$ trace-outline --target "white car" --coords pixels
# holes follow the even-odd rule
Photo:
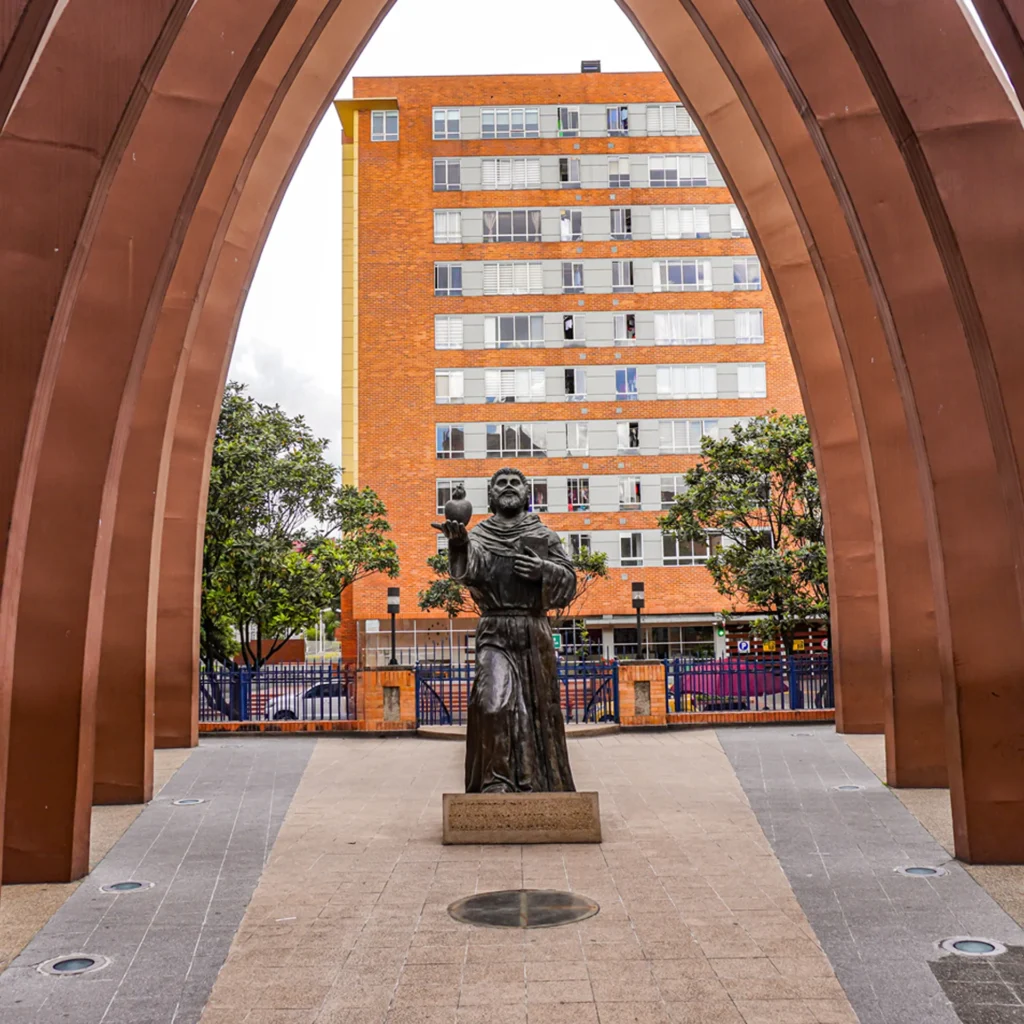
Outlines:
[[[348,699],[343,693],[343,684],[337,681],[314,685],[301,694],[295,693],[273,698],[267,702],[266,718],[273,720],[344,720],[348,718]]]

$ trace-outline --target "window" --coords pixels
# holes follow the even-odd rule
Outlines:
[[[537,294],[543,292],[542,264],[538,262],[531,263],[523,262],[504,262],[500,263],[485,263],[483,269],[483,294]]]
[[[638,450],[640,446],[639,427],[639,421],[617,422],[617,447],[620,452],[634,450]]]
[[[700,134],[684,106],[676,104],[669,105],[650,105],[647,109],[647,136],[670,135],[693,135]]]
[[[481,163],[481,188],[488,189],[540,188],[541,183],[541,166],[539,157],[511,157],[509,158],[484,158]]]
[[[735,335],[737,344],[760,344],[764,343],[763,318],[762,309],[754,310],[737,310],[735,316]]]
[[[616,390],[616,400],[634,400],[638,398],[637,379],[637,368],[633,367],[617,368],[615,372]]]
[[[710,220],[710,210],[706,207],[652,207],[650,212],[651,216],[651,238],[657,239],[711,238]]]
[[[698,420],[668,420],[659,422],[659,450],[663,453],[699,453],[701,449],[701,441],[704,436],[718,438],[718,421],[713,419]]]
[[[435,316],[435,349],[442,350],[461,350],[463,346],[463,318],[459,316]]]
[[[435,370],[435,402],[440,403],[461,403],[464,399],[464,370]]]
[[[614,208],[610,210],[610,237],[614,240],[628,240],[632,238],[631,227],[631,208]]]
[[[668,566],[688,566],[705,564],[710,554],[718,550],[721,546],[721,535],[710,534],[703,540],[691,540],[663,533],[663,565]]]
[[[662,366],[657,367],[657,390],[659,399],[683,399],[717,397],[717,370],[715,365],[688,364],[690,365]]]
[[[485,370],[485,397],[487,403],[502,402],[544,401],[546,393],[544,369],[524,369]]]
[[[582,552],[591,552],[591,535],[588,533],[569,533],[566,538],[566,545],[569,551],[570,557],[575,558]]]
[[[694,155],[679,155],[649,156],[649,187],[694,187],[707,185],[707,156],[699,154]]]
[[[612,260],[611,264],[612,274],[612,292],[632,292],[634,287],[634,266],[632,260]]]
[[[708,345],[716,343],[715,332],[714,313],[710,311],[676,311],[654,313],[655,341],[656,345]]]
[[[761,290],[761,278],[760,265],[757,257],[746,257],[733,259],[733,282],[735,290]]]
[[[543,345],[543,314],[509,314],[484,317],[484,348],[523,348]]]
[[[585,455],[589,454],[588,424],[577,422],[566,423],[566,442],[567,454],[571,456]]]
[[[501,423],[499,424],[486,424],[485,434],[486,440],[486,458],[547,457],[546,424]]]
[[[632,345],[636,343],[636,321],[635,314],[615,314],[613,318],[613,325],[614,341],[616,345]]]
[[[546,478],[531,478],[527,480],[529,489],[530,501],[529,510],[535,512],[546,512],[548,509],[548,483]]]
[[[433,108],[433,139],[457,139],[461,138],[460,125],[460,108]]]
[[[641,532],[620,533],[620,563],[622,567],[643,566],[643,541]]]
[[[609,159],[608,164],[609,188],[630,188],[630,162],[628,157],[614,157]]]
[[[452,492],[458,487],[465,485],[464,480],[460,479],[438,479],[436,482],[436,497],[437,501],[436,508],[438,514],[443,514],[445,505],[452,497]]]
[[[609,136],[624,136],[628,135],[629,127],[629,119],[628,106],[624,106],[607,107],[607,132]]]
[[[645,641],[645,650],[649,657],[661,660],[673,659],[678,657],[693,658],[713,658],[715,653],[714,634],[714,626],[652,626]]]
[[[581,169],[581,159],[577,157],[559,157],[559,176],[561,187],[580,187],[581,179],[580,173]]]
[[[564,370],[564,378],[565,396],[567,401],[582,401],[586,399],[586,369],[569,368]]]
[[[751,364],[737,364],[738,386],[738,398],[755,398],[766,397],[766,386],[765,363],[753,363]]]
[[[712,290],[711,261],[702,259],[662,259],[652,261],[653,288],[654,292]]]
[[[567,261],[561,263],[562,275],[562,287],[563,293],[582,293],[584,289],[583,275],[584,271],[584,264],[581,262],[571,262]]]
[[[568,511],[574,512],[588,511],[590,507],[589,498],[589,478],[571,477],[567,479],[567,503]]]
[[[435,191],[461,190],[461,160],[457,159],[435,159],[433,163],[433,186]]]
[[[575,137],[580,134],[579,127],[580,116],[578,107],[558,107],[557,113],[558,119],[558,132],[560,137]]]
[[[461,228],[461,211],[455,211],[435,210],[434,215],[434,243],[457,243],[462,241]]]
[[[397,141],[399,137],[399,115],[397,110],[373,110],[371,114],[371,141]]]
[[[481,137],[485,139],[539,137],[539,108],[489,108],[481,110]]]
[[[464,427],[460,424],[436,424],[436,457],[446,459],[464,459],[465,446],[464,439]]]
[[[566,242],[573,241],[579,241],[583,240],[582,219],[582,211],[562,209],[560,216],[560,241]]]
[[[735,238],[738,237],[748,237],[749,233],[738,209],[736,206],[730,206],[730,222],[731,236]]]
[[[536,242],[541,240],[541,211],[537,209],[519,209],[515,210],[482,210],[483,224],[483,242],[517,242],[532,241]]]
[[[641,477],[619,477],[619,510],[639,509],[641,505]]]
[[[435,263],[435,283],[434,288],[436,296],[462,296],[462,269],[461,264]]]
[[[660,482],[660,505],[663,510],[671,508],[675,502],[676,496],[684,492],[685,488],[685,477],[681,475],[674,475],[670,476],[662,476]]]
[[[582,315],[574,314],[565,314],[562,319],[563,325],[563,341],[573,344],[577,344],[582,343],[585,339],[585,320]]]

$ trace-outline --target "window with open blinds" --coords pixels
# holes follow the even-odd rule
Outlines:
[[[435,349],[442,350],[463,349],[463,318],[459,316],[435,316]]]
[[[483,189],[539,188],[541,184],[541,166],[539,157],[515,157],[513,158],[484,158],[481,163],[481,185]]]
[[[710,210],[706,207],[650,207],[651,239],[711,238],[710,218]]]
[[[657,367],[657,393],[659,399],[687,399],[717,397],[717,367],[712,364],[690,364],[688,365],[664,366]]]
[[[516,294],[543,293],[542,263],[538,262],[503,262],[501,263],[485,263],[483,269],[483,294]]]
[[[674,104],[672,105],[651,105],[647,107],[647,134],[651,136],[672,135],[694,135],[699,134],[696,126],[683,105]]]
[[[656,345],[709,345],[715,343],[715,334],[714,315],[712,311],[660,311],[654,313],[655,341]]]
[[[488,403],[501,402],[521,402],[542,401],[546,398],[545,369],[520,368],[518,369],[486,369],[484,373],[485,398]]]

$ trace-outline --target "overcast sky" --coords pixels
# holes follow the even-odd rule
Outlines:
[[[338,463],[340,446],[340,126],[331,108],[316,132],[290,186],[269,237],[241,319],[229,377],[249,384],[250,392],[261,401],[280,404],[290,414],[303,413],[318,435],[331,439],[330,458]],[[607,71],[658,70],[645,43],[612,0],[517,0],[512,6],[481,0],[399,0],[358,61],[354,73],[359,76],[578,72],[581,59],[599,59]],[[351,81],[347,81],[338,95],[351,96]]]
[[[317,130],[289,188],[267,242],[240,323],[229,379],[246,382],[257,400],[279,403],[290,414],[303,413],[318,435],[331,439],[331,460],[340,459],[340,125],[332,108]],[[581,59],[600,59],[607,71],[658,70],[645,43],[612,0],[518,0],[512,8],[481,0],[399,0],[356,64],[354,73],[360,76],[578,72]],[[338,95],[352,96],[350,80]],[[514,11],[514,16],[497,18],[499,11]]]

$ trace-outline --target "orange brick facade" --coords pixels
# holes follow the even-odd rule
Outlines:
[[[621,365],[622,348],[608,347],[435,351],[434,314],[707,309],[756,307],[764,310],[764,345],[629,347],[629,364],[765,362],[767,398],[630,402],[628,419],[655,419],[752,416],[770,409],[791,413],[803,409],[780,318],[769,291],[714,291],[631,294],[586,294],[584,307],[576,310],[576,296],[544,295],[434,297],[434,261],[589,259],[617,257],[755,255],[750,238],[655,241],[434,244],[434,209],[565,206],[568,199],[554,190],[435,192],[432,187],[433,157],[602,154],[707,152],[701,136],[433,140],[431,108],[565,104],[677,103],[668,81],[659,73],[355,79],[354,96],[397,98],[401,130],[397,142],[370,142],[370,114],[358,117],[358,268],[358,484],[374,488],[386,503],[402,565],[400,580],[372,579],[357,584],[346,606],[357,622],[375,618],[387,632],[386,587],[400,585],[403,619],[437,620],[437,614],[419,612],[415,597],[432,579],[425,559],[435,552],[435,479],[489,476],[501,463],[494,459],[438,460],[435,453],[435,423],[582,419],[579,404],[552,402],[505,407],[486,404],[435,405],[434,368]],[[589,591],[584,615],[631,616],[630,587],[635,579],[646,584],[646,616],[711,615],[725,605],[703,566],[618,568]],[[609,457],[521,459],[514,463],[529,476],[679,474],[696,463],[698,455],[621,455]],[[586,527],[581,513],[544,513],[544,521],[558,533],[655,529],[660,512],[589,512]],[[700,205],[732,202],[726,188],[619,188],[611,205]],[[591,187],[567,203],[573,207],[610,205],[609,190]],[[611,402],[587,402],[587,420],[622,420]]]

